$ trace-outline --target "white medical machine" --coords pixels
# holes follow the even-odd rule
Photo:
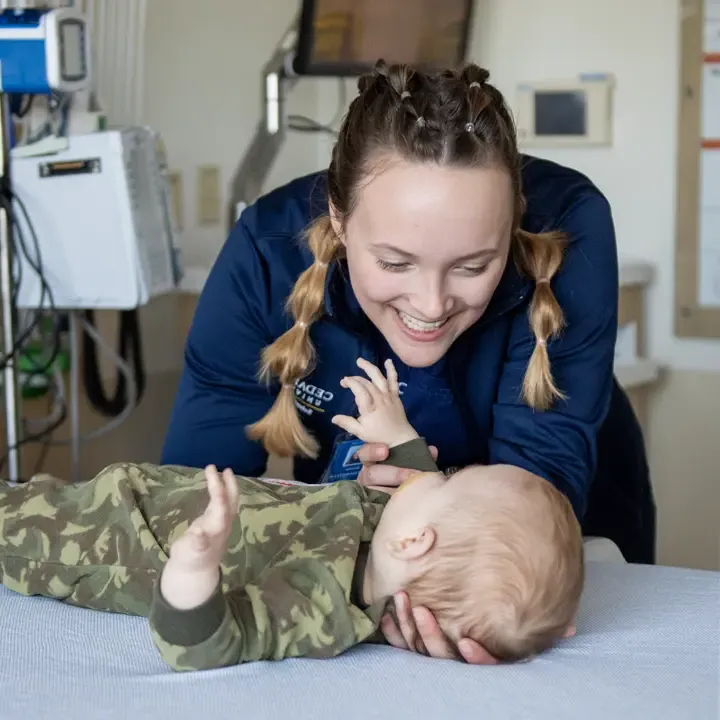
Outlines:
[[[523,147],[574,148],[589,146],[606,146],[612,143],[613,98],[614,82],[612,76],[601,74],[585,74],[571,80],[551,80],[533,83],[523,83],[518,87],[516,120],[519,143]]]
[[[44,279],[52,291],[54,307],[58,309],[132,309],[148,303],[153,297],[172,291],[179,281],[166,163],[160,139],[154,131],[141,127],[69,136],[69,148],[49,156],[15,158],[12,162],[13,192],[24,204],[38,240]],[[19,308],[38,308],[43,300],[41,277],[30,268],[27,258],[19,257],[21,268],[16,304]],[[31,230],[22,214],[17,214],[25,237],[30,237]]]

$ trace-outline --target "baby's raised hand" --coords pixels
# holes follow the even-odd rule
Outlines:
[[[397,374],[392,362],[388,359],[385,364],[387,379],[377,367],[361,358],[357,360],[357,365],[364,370],[370,379],[359,376],[344,377],[340,384],[353,392],[359,413],[358,418],[341,415],[332,418],[333,423],[367,443],[379,442],[392,447],[419,437],[408,421],[400,398]]]
[[[225,552],[234,517],[237,513],[239,493],[236,479],[231,469],[226,469],[221,477],[215,466],[208,466],[205,471],[210,498],[205,510],[190,526],[185,533],[174,542],[170,549],[170,558],[177,568],[189,572],[201,572],[217,569]]]

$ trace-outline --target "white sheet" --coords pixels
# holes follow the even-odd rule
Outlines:
[[[24,598],[0,587],[0,720],[273,720],[277,718],[356,720],[387,718],[394,720],[450,720],[454,718],[492,720],[624,720],[716,720],[720,715],[720,573],[591,562],[576,638],[529,664],[485,669],[425,658],[389,648],[365,646],[328,661],[299,660],[257,664],[195,674],[174,674],[165,668],[154,652],[142,619],[81,610],[40,598]]]

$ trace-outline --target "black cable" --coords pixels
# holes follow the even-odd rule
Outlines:
[[[32,366],[27,373],[26,385],[32,376],[46,373],[53,365],[61,348],[59,325],[52,290],[44,276],[40,247],[36,232],[22,199],[13,193],[6,177],[0,180],[0,204],[7,214],[8,226],[15,231],[8,234],[12,243],[11,248],[13,259],[17,261],[17,273],[12,302],[15,311],[22,274],[22,264],[18,250],[18,246],[30,268],[34,270],[40,279],[41,287],[41,299],[33,320],[19,338],[15,340],[14,346],[2,361],[0,368],[4,368],[9,358],[17,356],[43,319],[46,296],[49,300],[50,312],[53,318],[53,346],[49,357],[44,366],[37,365],[31,356],[26,356]],[[4,467],[11,450],[18,450],[22,445],[43,440],[49,443],[55,430],[64,422],[67,416],[67,404],[63,403],[59,417],[48,427],[37,433],[26,434],[0,458],[0,472]],[[19,205],[31,234],[37,260],[31,257],[25,240],[24,231],[17,218],[13,204],[13,199]],[[48,451],[44,450],[39,459],[40,465]]]
[[[11,192],[12,198],[18,204],[25,219],[27,225],[30,230],[37,259],[36,263],[30,258],[20,224],[15,219],[14,223],[17,229],[23,255],[30,266],[39,277],[43,288],[38,316],[42,317],[43,311],[44,294],[48,295],[49,313],[52,318],[53,324],[51,353],[44,366],[35,366],[31,371],[31,375],[44,374],[52,368],[62,348],[60,326],[60,315],[55,306],[54,295],[51,287],[46,281],[42,265],[42,258],[39,241],[33,224],[23,200]]]
[[[0,184],[0,201],[8,216],[9,223],[15,230],[12,241],[14,257],[19,257],[15,243],[17,237],[23,255],[28,265],[33,269],[40,279],[41,285],[41,298],[35,313],[35,318],[15,342],[13,347],[0,364],[0,369],[4,368],[8,358],[16,356],[41,323],[45,312],[44,307],[46,295],[49,302],[51,316],[56,319],[58,314],[54,304],[54,299],[52,291],[44,276],[39,242],[33,225],[23,201],[10,190],[7,182],[3,180]],[[50,356],[43,366],[36,366],[31,370],[31,374],[44,374],[53,366],[61,348],[59,321],[53,322],[53,342]],[[20,207],[32,235],[37,261],[31,258],[25,241],[23,229],[17,220],[11,200],[15,200]],[[19,284],[16,284],[13,299],[13,306],[16,302]]]
[[[336,136],[338,132],[333,128],[339,121],[345,111],[346,99],[346,87],[344,78],[339,78],[338,107],[334,118],[328,123],[324,124],[306,116],[294,114],[288,115],[288,129],[298,132],[318,133],[320,132]]]
[[[92,406],[107,417],[115,417],[122,413],[128,403],[127,381],[124,374],[118,371],[114,395],[110,397],[105,396],[97,355],[97,345],[91,335],[84,330],[83,335],[83,353],[84,361],[83,374],[86,393]],[[127,362],[129,352],[132,352],[132,363],[137,389],[136,404],[140,401],[144,393],[146,380],[143,359],[141,335],[137,310],[120,311],[120,322],[118,330],[118,355]],[[85,320],[95,328],[94,311],[89,309],[84,311]]]
[[[24,445],[35,442],[43,441],[49,445],[52,440],[52,436],[57,429],[64,423],[67,417],[67,408],[64,402],[59,417],[50,426],[37,433],[26,434],[11,448],[18,450]],[[4,455],[0,459],[0,473],[4,472],[5,465],[9,457],[10,449],[8,449]],[[39,472],[36,467],[35,473]],[[25,482],[25,480],[20,480],[20,482]],[[43,459],[42,453],[40,458]],[[46,455],[47,451],[43,453]]]
[[[22,99],[25,99],[25,105],[20,105],[14,113],[16,118],[21,119],[25,117],[30,111],[34,103],[36,96],[33,94],[22,96],[19,102],[22,102]]]

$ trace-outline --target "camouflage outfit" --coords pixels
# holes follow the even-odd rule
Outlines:
[[[367,607],[360,593],[369,544],[389,496],[348,481],[316,486],[288,484],[238,476],[240,503],[221,566],[222,576],[214,595],[199,608],[183,611],[170,607],[159,591],[159,578],[171,545],[204,510],[209,499],[204,471],[180,467],[125,463],[109,466],[89,482],[71,485],[49,475],[36,476],[29,484],[12,487],[0,481],[0,583],[21,594],[51,597],[81,607],[148,617],[153,640],[166,663],[175,670],[201,670],[257,660],[275,660],[290,657],[330,658],[363,641],[381,640],[378,623],[389,605],[386,599]],[[427,472],[437,469],[423,438],[394,447],[383,463]]]
[[[72,486],[50,476],[38,476],[30,484],[13,487],[0,483],[0,582],[10,589],[26,595],[42,595],[83,607],[148,617],[153,639],[165,661],[177,670],[199,670],[255,660],[291,657],[330,657],[374,636],[387,603],[365,607],[357,590],[368,546],[388,495],[364,489],[353,481],[321,486],[281,485],[239,476],[240,510],[234,522],[222,566],[222,581],[213,597],[201,607],[188,611],[175,610],[162,599],[157,582],[173,541],[202,513],[209,500],[204,472],[188,468],[127,464],[111,465],[89,482]]]

